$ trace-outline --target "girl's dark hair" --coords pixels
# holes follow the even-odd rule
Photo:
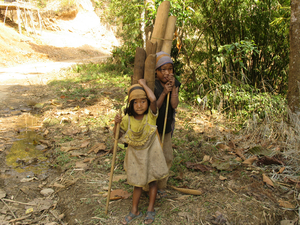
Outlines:
[[[124,109],[124,113],[125,115],[128,114],[130,116],[135,116],[137,115],[135,111],[134,112],[134,108],[133,104],[134,106],[134,101],[136,99],[132,99],[134,100],[131,100],[131,102],[130,102],[128,107]],[[150,103],[150,101],[147,97],[148,106],[147,110],[143,113],[146,114],[147,114],[149,109]]]

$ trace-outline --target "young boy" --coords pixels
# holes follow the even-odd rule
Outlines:
[[[179,102],[178,95],[179,88],[181,84],[174,76],[174,71],[173,62],[169,54],[161,51],[161,52],[156,53],[156,72],[155,89],[154,93],[157,99],[157,105],[159,112],[156,125],[161,138],[162,138],[166,111],[167,101],[167,97],[169,93],[169,104],[168,108],[166,126],[163,146],[163,150],[167,165],[170,170],[172,164],[173,158],[173,152],[171,139],[172,131],[174,130],[175,120],[175,110],[177,107]],[[167,185],[167,178],[166,178],[158,182],[158,189],[165,189]]]

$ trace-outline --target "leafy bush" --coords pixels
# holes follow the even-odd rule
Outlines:
[[[191,102],[193,102],[201,109],[208,109],[222,113],[224,113],[227,117],[235,119],[242,124],[246,120],[254,117],[258,121],[265,119],[266,117],[271,118],[274,120],[281,118],[286,115],[287,103],[284,96],[275,93],[263,92],[253,88],[248,84],[237,86],[230,83],[227,83],[219,86],[216,86],[210,90],[203,90],[203,85],[200,84],[197,92],[191,90],[198,84],[191,84],[187,85],[187,89],[183,90],[181,96]]]

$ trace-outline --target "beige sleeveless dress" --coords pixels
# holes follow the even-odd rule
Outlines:
[[[160,180],[168,176],[168,169],[156,130],[156,125],[152,125],[148,123],[148,114],[153,112],[149,112],[146,116],[146,121],[143,128],[139,132],[134,132],[131,128],[130,123],[130,119],[135,119],[132,117],[128,117],[128,128],[124,136],[125,140],[127,140],[128,146],[124,162],[124,167],[127,173],[127,180],[128,184],[139,187],[146,187],[150,182]]]

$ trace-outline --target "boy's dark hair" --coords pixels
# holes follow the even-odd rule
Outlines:
[[[155,78],[157,78],[157,71],[156,73],[157,70],[161,70],[161,67],[163,66],[161,66],[155,70],[155,74]],[[173,73],[176,78],[176,74],[175,69],[173,64]]]
[[[133,108],[134,100],[136,99],[134,99],[128,104],[130,105],[126,108],[125,108],[124,112],[125,116],[127,114],[130,116],[135,116],[137,115],[135,111],[134,110],[134,106]],[[148,109],[143,113],[146,114],[147,114],[150,106],[150,101],[147,97],[148,107]]]

